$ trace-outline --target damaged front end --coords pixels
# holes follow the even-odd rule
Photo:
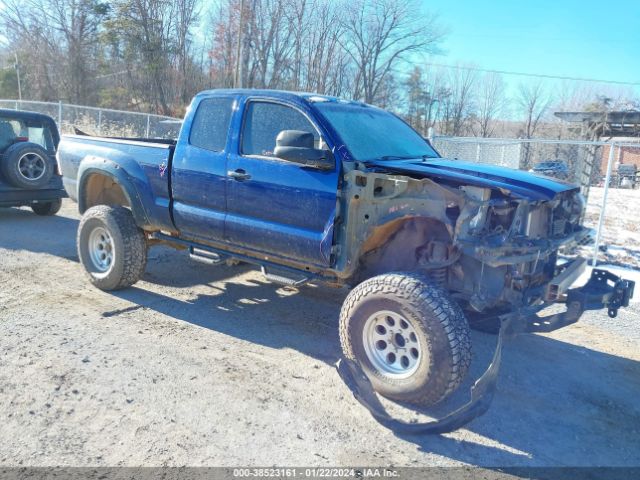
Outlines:
[[[470,310],[478,313],[493,312],[534,305],[544,301],[548,284],[558,273],[558,253],[561,248],[569,249],[579,244],[590,232],[579,224],[584,208],[584,201],[578,190],[571,190],[557,194],[555,198],[548,200],[517,198],[501,189],[492,189],[473,186],[461,186],[460,190],[465,193],[465,201],[456,222],[453,242],[463,253],[460,263],[452,269],[449,287]]]
[[[604,270],[594,270],[588,283],[580,288],[570,288],[586,269],[586,261],[580,257],[569,261],[559,260],[559,251],[570,251],[590,235],[590,231],[581,225],[585,202],[578,189],[560,193],[550,200],[533,200],[509,197],[505,192],[473,187],[461,187],[470,199],[465,205],[457,222],[454,242],[463,252],[461,259],[466,268],[454,268],[449,287],[454,290],[470,310],[487,317],[512,319],[512,329],[525,332],[551,331],[576,322],[585,310],[607,309],[610,316],[616,316],[619,308],[627,306],[633,294],[634,283]],[[566,311],[541,318],[538,314],[554,303],[565,303]]]
[[[393,419],[378,400],[360,366],[354,362],[342,361],[337,370],[358,399],[379,422],[395,430],[416,433],[439,433],[452,431],[487,411],[495,390],[503,343],[509,335],[530,332],[549,332],[576,322],[586,310],[607,309],[609,316],[615,317],[619,308],[628,306],[634,292],[634,282],[623,279],[605,270],[594,269],[588,282],[583,287],[571,288],[587,269],[586,261],[580,257],[569,260],[560,255],[583,243],[592,232],[581,225],[585,207],[584,199],[577,188],[560,184],[556,190],[547,180],[544,191],[530,189],[522,176],[510,189],[506,179],[473,178],[465,173],[465,182],[460,181],[463,175],[422,174],[419,168],[398,163],[394,168],[381,162],[375,165],[361,166],[345,172],[336,224],[335,275],[346,283],[356,283],[371,276],[390,271],[419,271],[447,291],[465,310],[472,326],[475,318],[494,321],[498,339],[492,363],[472,387],[469,402],[449,415],[426,424],[409,424]],[[545,315],[546,308],[563,303],[563,311]]]
[[[560,256],[560,252],[570,252],[591,236],[591,231],[581,225],[586,203],[578,188],[541,179],[543,188],[534,183],[539,178],[519,176],[522,172],[514,172],[511,189],[506,178],[469,177],[464,184],[459,177],[428,178],[416,166],[411,175],[382,171],[378,163],[374,168],[361,166],[345,173],[337,224],[337,241],[334,248],[336,275],[348,283],[356,283],[375,275],[391,271],[420,271],[453,296],[469,314],[470,318],[497,318],[516,312],[538,312],[553,303],[579,304],[582,310],[595,308],[595,279],[590,284],[591,297],[576,300],[581,294],[568,291],[587,264],[578,260],[569,263]],[[609,308],[613,315],[625,302],[626,295],[619,296],[605,290],[603,284],[599,308]]]

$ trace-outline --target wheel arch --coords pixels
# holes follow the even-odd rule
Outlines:
[[[77,195],[79,212],[83,214],[90,208],[97,205],[123,206],[130,209],[136,222],[141,228],[150,225],[143,203],[133,182],[125,170],[114,164],[109,166],[105,160],[99,168],[90,162],[83,163],[78,174],[78,180]]]
[[[417,250],[433,241],[451,245],[453,236],[452,227],[440,219],[423,216],[405,216],[391,220],[372,229],[370,233],[362,244],[358,258],[357,267],[353,277],[359,282],[376,275],[398,271],[417,271]]]

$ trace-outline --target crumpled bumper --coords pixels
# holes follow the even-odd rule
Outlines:
[[[439,419],[426,422],[408,422],[394,418],[387,411],[375,393],[371,383],[358,362],[345,358],[340,359],[336,365],[339,375],[352,392],[354,396],[371,414],[379,423],[397,433],[412,434],[440,434],[455,431],[485,413],[491,405],[496,389],[497,381],[501,360],[503,343],[509,329],[510,320],[504,320],[498,336],[498,339],[491,363],[485,371],[476,381],[471,388],[469,401],[459,408]]]

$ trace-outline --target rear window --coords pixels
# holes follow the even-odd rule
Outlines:
[[[0,117],[0,149],[5,149],[9,146],[18,141],[26,141],[38,144],[50,152],[54,152],[55,148],[50,128],[44,124],[39,120],[30,120],[18,119],[7,117]]]
[[[199,105],[193,122],[191,128],[190,139],[190,143],[197,147],[212,151],[223,151],[226,144],[232,110],[233,98],[219,98],[203,99]]]

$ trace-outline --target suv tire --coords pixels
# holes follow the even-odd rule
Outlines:
[[[35,203],[31,205],[31,208],[36,215],[43,216],[51,216],[57,214],[61,208],[62,203],[63,202],[59,199],[49,202]]]
[[[8,148],[0,165],[0,169],[3,175],[8,182],[15,187],[26,189],[37,189],[43,187],[49,183],[55,171],[55,163],[44,148],[34,143],[28,142],[21,142],[13,145]]]

